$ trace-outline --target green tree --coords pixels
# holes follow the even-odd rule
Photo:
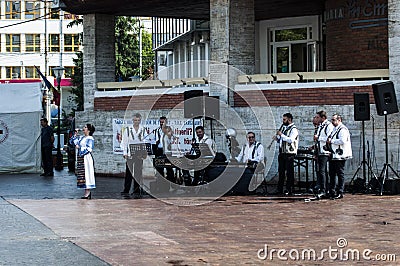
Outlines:
[[[139,46],[139,20],[134,17],[117,16],[115,24],[115,38],[116,42],[115,46],[116,62],[116,81],[129,80],[129,77],[139,75],[140,71],[139,66],[140,57]],[[71,76],[72,82],[74,86],[71,93],[75,94],[75,102],[77,105],[76,111],[83,111],[83,52],[76,52],[77,58],[73,60],[75,65],[74,72]],[[154,57],[154,53],[152,50],[152,34],[144,30],[142,32],[142,64],[143,74],[142,79],[148,79],[153,73]],[[71,22],[68,27],[84,23],[82,19],[78,19]],[[83,37],[81,33],[81,41]]]
[[[73,86],[72,88],[72,92],[75,96],[74,95],[74,100],[77,106],[76,110],[73,109],[73,112],[78,111],[83,111],[83,103],[84,105],[83,96],[83,53],[80,51],[76,53],[77,57],[77,58],[73,59],[74,65],[75,65],[74,72],[71,77],[72,82]]]
[[[117,80],[129,80],[129,77],[134,76],[139,76],[140,70],[140,53],[139,49],[140,31],[140,21],[134,17],[129,17],[121,16],[116,18],[116,25],[115,38],[116,44],[115,48],[116,52],[116,76]],[[149,78],[153,71],[154,54],[152,50],[152,41],[151,34],[142,29],[142,75],[141,79],[145,79]]]

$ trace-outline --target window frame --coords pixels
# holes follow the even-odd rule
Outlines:
[[[25,52],[32,53],[40,53],[40,34],[25,34]],[[27,39],[28,36],[32,36],[32,43],[30,44]],[[32,48],[32,51],[28,51],[28,48]]]
[[[49,52],[59,52],[61,51],[60,44],[60,34],[49,34],[48,37],[49,35],[48,46]],[[58,37],[57,44],[53,43],[52,37],[56,37],[56,36]]]
[[[64,34],[64,49],[63,47],[64,52],[78,52],[79,50],[80,42],[79,38],[80,38],[79,34]],[[66,44],[66,43],[69,39],[70,36],[71,38],[71,44]]]
[[[5,34],[6,36],[6,52],[13,53],[14,52],[20,53],[21,51],[21,34]],[[19,39],[18,43],[14,45],[14,38],[12,37],[16,37],[17,35],[19,38]],[[14,51],[14,47],[18,47],[18,50],[16,51]]]
[[[24,68],[24,72],[25,78],[30,79],[35,79],[39,78],[39,76],[34,66],[25,66]],[[30,77],[28,77],[27,73],[30,72],[31,70],[32,76]]]
[[[24,13],[25,19],[36,19],[40,17],[40,2],[38,1],[25,1],[25,9]],[[27,9],[28,4],[32,4],[32,9],[30,10]],[[39,6],[39,8],[34,6],[37,5]],[[28,17],[28,16],[32,16],[33,17]]]
[[[18,79],[22,78],[21,77],[21,66],[8,66],[4,67],[6,68],[6,79],[13,79],[12,74],[16,73],[14,71],[15,69],[19,69],[19,72],[17,72],[19,75]]]
[[[5,16],[4,14],[5,19],[21,19],[21,2],[23,1],[5,1]],[[19,4],[19,10],[15,11],[15,6],[18,2]]]

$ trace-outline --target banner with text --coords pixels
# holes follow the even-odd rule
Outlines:
[[[195,119],[193,127],[193,120],[189,119],[168,119],[167,124],[169,126],[173,129],[174,141],[178,148],[180,152],[184,153],[190,151],[191,147],[191,141],[193,137],[194,132],[194,128],[197,126],[202,125],[202,119]],[[133,123],[131,119],[127,120],[123,119],[114,118],[112,123],[113,129],[113,154],[122,154],[122,149],[120,145],[122,138],[122,133],[125,128],[131,126]],[[155,134],[156,130],[159,126],[159,119],[149,119],[142,121],[142,125],[145,127],[146,133],[145,138],[145,142],[148,143],[155,144],[156,138]]]

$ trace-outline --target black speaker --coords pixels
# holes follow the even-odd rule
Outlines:
[[[399,112],[397,104],[397,101],[395,92],[393,82],[389,81],[386,82],[376,83],[372,85],[376,107],[378,115],[382,116],[386,114],[390,114]]]
[[[203,91],[201,90],[192,90],[188,91],[184,91],[184,118],[191,118],[202,117],[204,113],[203,108]]]
[[[205,102],[205,117],[206,119],[210,119],[219,120],[220,118],[220,109],[219,111],[220,106],[219,97],[217,96],[206,96],[205,98],[204,96]]]
[[[369,97],[369,93],[355,93],[353,94],[354,98],[354,120],[357,121],[363,121],[370,120],[370,108]]]

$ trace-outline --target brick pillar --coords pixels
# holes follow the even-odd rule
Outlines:
[[[228,94],[226,88],[227,84],[231,89],[237,81],[237,76],[243,72],[246,74],[254,74],[255,68],[255,27],[254,0],[210,0],[210,51],[211,49],[210,79],[211,83],[210,88],[210,95],[219,96],[222,101],[231,102],[233,96]]]
[[[388,40],[389,46],[389,62],[390,80],[393,81],[395,87],[397,100],[399,107],[400,99],[400,1],[394,0],[388,0],[388,34],[389,42]]]
[[[84,22],[83,26],[84,34],[83,43],[84,47],[83,56],[83,73],[84,95],[84,107],[85,111],[92,110],[94,109],[94,94],[96,90],[98,82],[110,82],[115,81],[115,16],[99,14],[90,14],[88,15],[84,15]]]

